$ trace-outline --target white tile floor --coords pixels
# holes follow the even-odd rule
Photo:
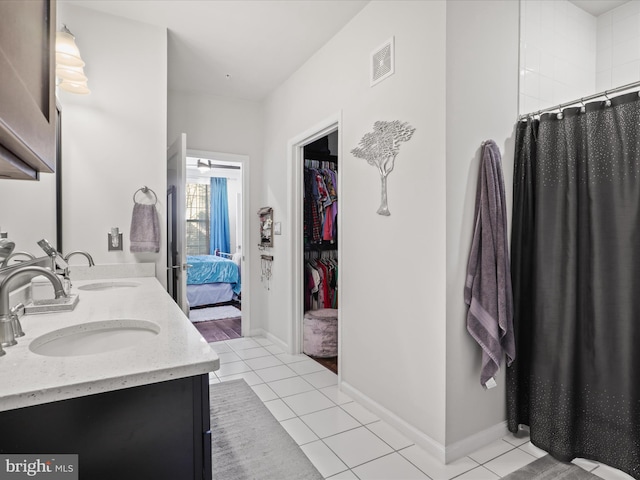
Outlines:
[[[306,356],[287,354],[267,339],[260,337],[229,340],[210,344],[221,358],[221,368],[209,377],[211,384],[243,377],[325,478],[334,480],[351,479],[370,479],[393,480],[410,479],[455,480],[493,480],[501,478],[546,454],[529,442],[528,438],[519,438],[509,435],[459,460],[445,466],[337,388],[337,376]],[[590,461],[577,459],[574,463],[602,478],[609,480],[634,480],[630,476],[604,465]]]

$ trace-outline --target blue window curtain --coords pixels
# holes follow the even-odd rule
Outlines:
[[[211,201],[210,216],[210,254],[214,255],[217,248],[222,252],[231,253],[230,244],[229,221],[227,186],[227,178],[212,177],[210,180],[210,197]]]

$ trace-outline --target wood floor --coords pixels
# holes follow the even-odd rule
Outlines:
[[[316,357],[308,356],[313,360],[319,363],[331,371],[336,374],[338,373],[338,356],[325,358]]]
[[[206,321],[194,323],[195,326],[208,343],[233,339],[241,337],[241,317],[236,318]]]

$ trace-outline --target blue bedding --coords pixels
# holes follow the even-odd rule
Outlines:
[[[231,284],[234,293],[239,294],[241,290],[240,276],[238,267],[234,261],[214,255],[201,255],[197,256],[187,256],[187,263],[191,266],[187,271],[187,285],[197,285],[222,282]]]

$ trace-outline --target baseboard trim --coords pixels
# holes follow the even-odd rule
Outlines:
[[[445,447],[441,444],[381,405],[346,382],[342,381],[340,385],[341,390],[351,397],[380,418],[389,424],[409,439],[432,455],[441,462],[445,463],[446,456]]]
[[[341,390],[393,427],[417,445],[433,456],[439,461],[446,464],[462,458],[495,441],[505,436],[509,433],[506,420],[452,444],[445,446],[440,443],[404,420],[352,386],[348,383],[343,381],[340,385]]]
[[[466,456],[491,443],[506,436],[509,432],[506,420],[479,432],[447,446],[445,450],[445,463],[449,463]]]

